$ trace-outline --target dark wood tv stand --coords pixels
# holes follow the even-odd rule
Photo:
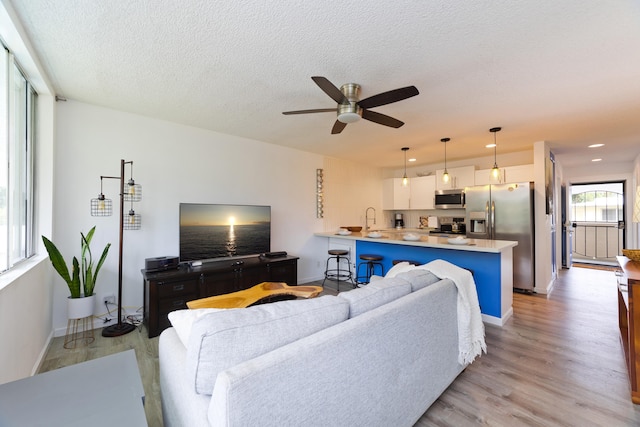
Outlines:
[[[205,262],[201,266],[191,267],[185,264],[178,269],[156,272],[141,270],[143,276],[144,302],[143,322],[147,327],[149,338],[154,337],[171,325],[168,319],[168,313],[175,310],[187,308],[186,303],[192,300],[239,291],[267,281],[274,282],[284,282],[290,285],[297,285],[297,263],[298,257],[288,256],[273,258],[253,256],[249,257],[227,258]]]

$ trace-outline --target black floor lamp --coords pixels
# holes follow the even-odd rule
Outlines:
[[[119,177],[111,176],[100,176],[101,182],[101,188],[100,193],[97,198],[91,200],[91,216],[112,216],[112,200],[106,199],[102,191],[102,179],[120,179],[120,209],[119,232],[119,250],[118,273],[118,306],[117,323],[106,327],[102,331],[102,336],[107,337],[114,337],[124,335],[134,330],[136,325],[122,321],[122,295],[123,233],[124,230],[135,230],[140,229],[140,217],[133,209],[133,202],[137,202],[141,200],[142,194],[141,186],[135,183],[132,177],[133,162],[129,161],[121,160],[121,173]],[[132,203],[126,221],[124,215],[124,206],[127,201]],[[130,171],[131,177],[126,183],[125,189],[125,166],[130,164]]]

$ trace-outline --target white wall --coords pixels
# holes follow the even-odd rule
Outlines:
[[[109,241],[113,245],[96,287],[96,294],[117,293],[117,272],[118,216],[101,218],[89,216],[89,202],[100,193],[100,175],[119,176],[121,159],[134,161],[133,170],[136,183],[142,184],[143,200],[133,207],[142,217],[142,230],[124,232],[123,306],[135,308],[142,306],[143,291],[141,272],[145,258],[168,255],[178,255],[178,206],[180,202],[254,204],[272,205],[272,251],[283,250],[300,257],[298,265],[298,282],[303,283],[320,278],[326,256],[326,239],[314,237],[313,232],[324,231],[324,220],[316,218],[316,168],[323,168],[326,159],[318,155],[252,140],[212,132],[72,101],[58,104],[54,223],[54,240],[66,257],[79,254],[79,233],[97,225],[93,245],[98,251]],[[56,276],[53,325],[59,335],[66,324],[66,285]],[[365,185],[366,178],[343,182],[336,190],[351,194],[365,187],[374,188],[375,197],[381,200],[381,188],[376,181]],[[102,184],[105,195],[114,200],[114,210],[118,208],[118,180],[105,179]],[[325,218],[331,224],[341,220],[354,222],[367,206],[344,206],[356,212],[337,219]]]
[[[360,226],[365,227],[366,211],[368,207],[374,208],[375,212],[369,211],[369,225],[373,224],[372,217],[375,213],[376,221],[376,228],[383,227],[382,198],[382,169],[359,164],[354,164],[345,160],[334,158],[326,158],[324,164],[325,215],[324,220],[324,231],[333,231],[345,226]]]
[[[545,188],[545,162],[549,155],[550,149],[544,141],[534,142],[534,178],[535,183],[534,198],[536,246],[535,248],[536,264],[535,292],[543,294],[547,294],[552,289],[554,280],[551,259],[551,248],[550,239],[552,227],[551,215],[546,215]],[[559,252],[558,239],[556,239],[556,252]],[[559,212],[558,206],[554,206],[554,213]],[[556,221],[556,237],[558,236],[558,227]],[[559,196],[559,190],[555,193]]]

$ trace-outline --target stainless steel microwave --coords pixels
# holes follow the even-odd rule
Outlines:
[[[465,195],[464,190],[457,189],[455,190],[436,190],[434,200],[434,207],[437,209],[461,209],[465,208]]]

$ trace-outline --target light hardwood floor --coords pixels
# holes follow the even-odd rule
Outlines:
[[[640,425],[640,405],[631,404],[629,386],[617,325],[616,280],[613,272],[579,268],[560,271],[554,292],[550,296],[514,294],[514,315],[503,328],[486,325],[487,353],[470,365],[416,423],[418,427],[431,426],[636,426]],[[157,338],[149,339],[143,329],[118,338],[102,338],[97,330],[95,344],[73,350],[63,350],[61,337],[53,340],[40,370],[42,372],[132,348],[135,349],[146,394],[146,414],[150,427],[162,426],[162,420],[158,379]],[[336,293],[327,286],[327,293]],[[350,287],[341,285],[343,291]]]

